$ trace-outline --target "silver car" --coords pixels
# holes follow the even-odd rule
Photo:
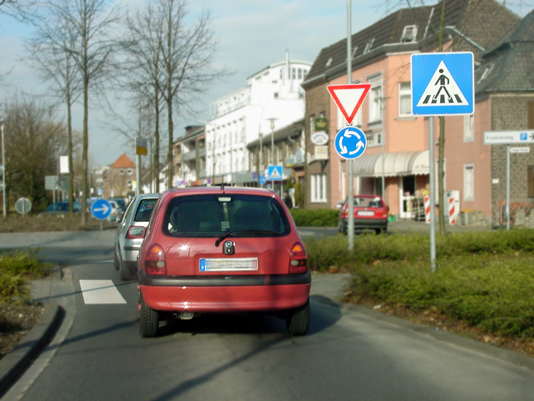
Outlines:
[[[140,248],[144,239],[144,232],[149,223],[151,215],[156,203],[160,196],[159,194],[144,194],[135,197],[128,206],[122,220],[118,226],[114,250],[114,263],[115,269],[119,271],[121,280],[130,280],[137,278],[137,260]]]

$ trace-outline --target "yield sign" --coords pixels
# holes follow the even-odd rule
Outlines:
[[[355,116],[367,94],[371,86],[370,84],[345,84],[343,85],[329,85],[327,88],[332,98],[343,115],[348,124],[351,124]]]

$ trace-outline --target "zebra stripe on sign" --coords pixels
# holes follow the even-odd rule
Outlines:
[[[127,303],[116,287],[112,280],[80,280],[79,282],[85,304],[125,304]]]

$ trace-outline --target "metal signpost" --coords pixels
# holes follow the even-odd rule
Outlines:
[[[435,210],[436,190],[434,156],[434,116],[459,115],[470,115],[474,113],[474,58],[472,52],[449,52],[447,53],[420,53],[411,55],[412,114],[429,116],[429,152],[430,208],[430,261],[432,273],[436,270]]]
[[[327,87],[330,94],[335,103],[347,122],[348,126],[338,131],[334,141],[335,149],[338,155],[347,160],[348,176],[348,210],[347,223],[348,249],[352,250],[354,246],[354,202],[352,165],[351,160],[359,157],[363,155],[367,147],[367,139],[365,134],[362,130],[351,125],[354,118],[358,110],[362,104],[370,88],[370,84],[348,84],[346,85],[331,85]]]
[[[484,144],[489,145],[493,145],[530,144],[534,143],[534,130],[526,130],[524,131],[489,131],[484,133]],[[506,229],[510,230],[511,225],[510,200],[511,174],[511,154],[523,154],[530,153],[530,147],[527,146],[517,147],[506,146],[506,190],[505,201]]]
[[[3,217],[6,218],[7,216],[7,208],[6,185],[6,161],[5,150],[4,125],[5,125],[4,121],[0,121],[1,140],[2,154],[2,184],[3,206]]]
[[[141,155],[148,155],[148,150],[147,139],[139,136],[136,139],[136,154],[137,158],[136,173],[136,179],[137,183],[136,188],[136,195],[140,195],[141,179]]]

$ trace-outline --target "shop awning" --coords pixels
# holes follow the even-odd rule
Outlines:
[[[357,176],[376,177],[386,176],[423,175],[429,174],[428,161],[428,151],[420,152],[398,152],[381,154],[367,155],[352,161],[353,174]]]

